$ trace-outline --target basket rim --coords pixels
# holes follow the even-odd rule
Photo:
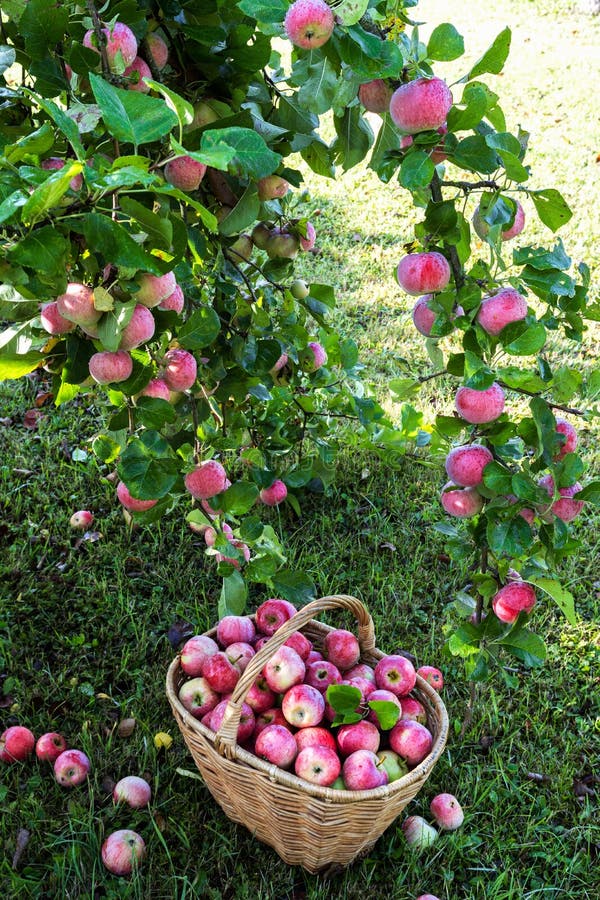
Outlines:
[[[266,762],[235,743],[233,761],[238,760],[277,783],[295,788],[303,793],[329,802],[343,804],[369,799],[388,798],[426,779],[444,751],[449,731],[449,722],[447,710],[440,696],[421,676],[417,675],[416,691],[426,696],[431,705],[435,707],[439,720],[437,733],[434,737],[431,751],[424,760],[402,777],[386,785],[366,791],[350,791],[315,785],[273,764]],[[215,733],[190,714],[179,699],[176,685],[180,667],[180,653],[169,664],[166,680],[166,693],[173,710],[184,726],[209,743],[214,753],[224,760],[226,756],[218,751],[215,745]],[[335,629],[312,618],[310,623],[325,631]],[[375,647],[374,654],[382,657],[389,655]],[[215,632],[214,628],[203,634],[210,635]]]

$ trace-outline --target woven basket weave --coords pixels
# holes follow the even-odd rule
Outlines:
[[[272,846],[286,863],[301,866],[314,873],[336,865],[344,866],[369,849],[420,790],[443,751],[448,735],[448,714],[438,694],[418,675],[414,693],[426,708],[429,728],[433,735],[433,747],[427,758],[405,776],[388,785],[368,791],[345,791],[313,785],[261,759],[238,746],[235,739],[243,702],[250,687],[269,659],[294,631],[301,630],[319,648],[331,627],[315,621],[312,616],[326,610],[341,608],[349,610],[357,620],[362,663],[374,664],[385,655],[375,647],[374,629],[371,617],[361,602],[351,596],[335,595],[312,601],[281,627],[251,660],[241,677],[229,702],[221,727],[216,734],[193,717],[178,700],[178,690],[186,679],[177,656],[169,667],[166,684],[167,695],[180,730],[208,789],[230,819],[244,825],[260,840]],[[206,633],[214,638],[216,628]]]

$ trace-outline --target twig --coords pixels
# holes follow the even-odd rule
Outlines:
[[[420,383],[424,383],[431,380],[444,375],[448,374],[447,370],[443,370],[427,375],[421,376],[416,380]]]
[[[94,0],[86,0],[86,4],[93,22],[93,28],[98,44],[98,48],[100,53],[102,66],[103,75],[110,80],[112,76],[106,50],[106,37],[102,29],[101,21],[95,5]]]
[[[258,298],[250,281],[239,265],[233,261],[229,256],[228,261],[234,268],[242,278],[254,301],[256,303],[258,302]]]
[[[263,278],[270,284],[278,290],[284,293],[287,289],[284,285],[276,282],[269,278],[264,272],[262,268],[251,260],[247,258],[231,247],[227,249],[227,253],[233,253],[246,263],[251,266],[260,273]]]
[[[463,285],[465,281],[464,271],[461,265],[456,247],[452,244],[448,249],[450,259],[450,263],[453,273],[457,293]],[[430,184],[430,189],[432,198],[435,202],[439,203],[443,202],[442,184],[436,171]]]
[[[467,194],[472,191],[488,188],[496,190],[502,190],[495,180],[482,180],[475,182],[444,180],[439,183],[443,187],[454,187],[458,188]]]
[[[545,401],[550,408],[557,409],[563,412],[574,415],[581,416],[585,416],[585,411],[577,408],[569,407],[565,405],[545,400]],[[510,387],[505,383],[498,380],[498,384],[502,387],[530,397],[537,397],[541,395],[538,393],[521,388]]]

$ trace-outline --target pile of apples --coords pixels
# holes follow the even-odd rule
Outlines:
[[[432,750],[433,738],[423,704],[411,694],[416,682],[417,672],[439,691],[444,683],[441,671],[429,666],[416,670],[409,659],[401,655],[390,655],[380,659],[374,668],[360,661],[360,645],[352,632],[338,628],[327,633],[318,651],[301,631],[296,631],[270,658],[244,697],[236,742],[244,749],[310,783],[350,791],[370,790],[397,780],[424,760]],[[191,637],[181,649],[180,664],[188,678],[178,691],[181,704],[204,725],[216,733],[221,725],[229,699],[248,663],[273,634],[297,612],[287,600],[271,598],[258,607],[254,617],[227,615],[218,622],[215,639],[204,634]],[[340,691],[339,686],[357,689],[355,693]]]
[[[69,749],[65,737],[57,732],[49,732],[36,739],[32,731],[24,726],[17,725],[7,728],[0,736],[0,762],[11,764],[28,761],[34,751],[38,761],[52,763],[55,779],[60,786],[71,788],[82,784],[86,781],[90,768],[90,760],[82,750]],[[103,843],[101,853],[103,864],[114,875],[130,875],[146,854],[144,839],[132,829],[120,829],[110,834]],[[144,808],[150,803],[151,789],[147,781],[137,776],[126,776],[117,782],[113,790],[113,799],[116,804],[123,803],[134,809]]]

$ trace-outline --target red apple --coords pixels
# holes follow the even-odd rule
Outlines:
[[[343,765],[343,778],[346,789],[356,791],[370,790],[387,784],[389,779],[387,771],[379,763],[378,757],[371,750],[360,749],[348,756]]]
[[[186,674],[192,676],[197,676],[202,675],[202,668],[207,658],[219,652],[219,647],[213,639],[205,635],[195,635],[186,642],[181,651],[180,660],[181,667]]]
[[[460,804],[454,796],[448,793],[443,793],[435,796],[430,804],[430,810],[436,821],[439,827],[445,830],[454,830],[458,828],[463,824],[464,818],[464,814]]]
[[[390,747],[407,762],[408,766],[412,768],[420,763],[431,751],[433,740],[431,732],[423,725],[413,720],[407,720],[401,719],[394,727],[390,733],[389,739]]]
[[[290,730],[290,726],[289,724],[283,715],[280,708],[272,707],[259,714],[255,720],[254,736],[255,738],[267,727],[274,724],[283,726]]]
[[[325,701],[322,694],[316,689],[306,684],[298,684],[289,688],[282,699],[282,712],[288,722],[295,727],[304,728],[318,725],[322,720],[325,709]]]
[[[180,702],[195,718],[200,719],[208,712],[214,709],[220,700],[220,696],[218,692],[213,689],[205,677],[199,676],[184,683],[181,687],[178,694]]]
[[[260,675],[251,686],[246,696],[246,702],[253,710],[255,714],[259,714],[271,709],[277,700],[274,692],[269,687],[264,676]]]
[[[306,660],[312,648],[312,643],[299,631],[295,632],[286,640],[285,645],[293,648],[304,661]]]
[[[230,644],[226,649],[226,654],[232,663],[234,663],[243,672],[252,658],[255,654],[255,649],[248,643],[240,641]]]
[[[217,625],[217,641],[225,648],[231,644],[237,642],[251,643],[255,637],[255,627],[252,619],[248,616],[238,616],[230,615],[222,618]]]
[[[242,743],[250,738],[254,732],[255,722],[254,713],[248,704],[243,702],[237,733],[237,739],[238,743]],[[223,699],[211,712],[208,728],[217,732],[220,727],[224,717],[229,701],[228,699]]]
[[[376,753],[379,748],[380,742],[380,733],[375,724],[365,720],[351,724],[343,725],[337,730],[337,742],[341,755],[347,757],[359,750],[366,750]]]
[[[145,844],[141,836],[134,831],[127,829],[123,829],[112,833],[103,843],[101,851],[101,856],[104,866],[113,874],[121,876],[130,875],[139,865],[145,854]]]
[[[321,727],[307,727],[299,730],[295,735],[297,745],[299,752],[309,746],[323,746],[328,747],[337,753],[337,744],[334,735],[327,728]]]
[[[115,803],[126,802],[132,809],[139,809],[148,805],[151,798],[151,790],[150,786],[146,780],[137,776],[126,776],[118,781],[113,790],[113,799]]]
[[[270,636],[274,634],[278,629],[296,613],[296,609],[292,604],[285,600],[276,598],[270,598],[258,607],[255,614],[256,628],[265,635]]]
[[[305,676],[305,664],[297,652],[290,647],[282,646],[275,653],[267,663],[264,669],[264,673],[268,686],[276,693],[283,693],[293,686],[301,683]]]
[[[343,679],[338,669],[331,662],[323,660],[308,664],[306,669],[305,682],[309,685],[318,689],[321,693],[325,693],[330,684],[340,684]]]
[[[60,754],[67,749],[67,741],[61,734],[54,732],[43,734],[37,741],[35,748],[37,758],[40,760],[45,760],[53,763]]]
[[[416,670],[410,661],[401,655],[389,655],[380,660],[375,669],[376,684],[378,688],[388,690],[400,697],[407,695],[414,688],[416,681]]]
[[[360,663],[345,672],[345,676],[348,680],[352,680],[355,678],[362,678],[375,684],[375,673],[373,667],[364,663]]]
[[[241,673],[239,667],[231,662],[225,652],[220,651],[206,659],[203,668],[203,676],[213,690],[223,694],[233,691],[239,679]]]
[[[90,762],[87,756],[81,751],[74,749],[70,749],[62,752],[56,759],[54,763],[54,771],[57,782],[64,787],[71,787],[79,785],[85,781],[90,768]]]
[[[327,633],[324,643],[324,655],[331,662],[342,672],[353,667],[358,663],[360,656],[360,646],[357,639],[353,633],[343,629],[338,629]]]
[[[425,681],[437,691],[441,690],[444,684],[443,674],[440,670],[432,666],[423,666],[417,669],[417,674],[421,676]]]
[[[23,761],[29,757],[33,751],[35,746],[35,738],[32,732],[27,728],[23,726],[11,726],[3,732],[0,738],[0,760],[5,762],[12,763],[19,761]]]
[[[307,666],[312,663],[323,660],[322,654],[316,650],[312,649],[309,653],[305,662]]]
[[[288,728],[275,723],[264,728],[256,738],[255,747],[255,754],[284,769],[290,768],[297,755],[298,751],[296,740]]]
[[[401,719],[411,719],[425,725],[427,724],[427,715],[424,707],[419,700],[409,697],[403,697],[401,701]]]
[[[410,816],[402,823],[402,830],[408,844],[414,846],[419,851],[429,847],[438,838],[438,832],[420,816]]]
[[[351,678],[346,677],[341,683],[358,688],[361,693],[361,700],[364,701],[370,698],[370,696],[376,688],[375,683],[359,676]]]
[[[313,784],[324,786],[331,786],[341,773],[341,764],[338,756],[331,748],[318,745],[307,747],[300,751],[295,761],[295,772],[298,777]]]

